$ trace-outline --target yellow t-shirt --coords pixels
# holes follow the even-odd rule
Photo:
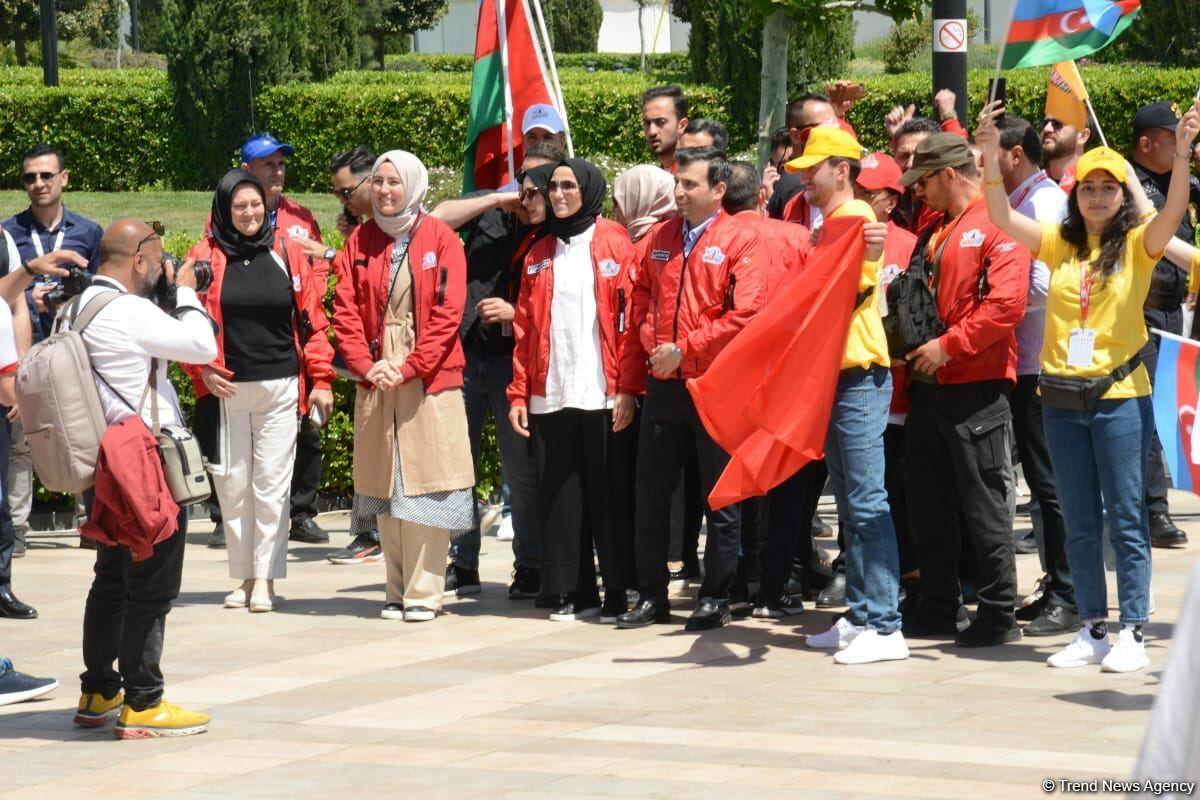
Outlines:
[[[1081,313],[1081,271],[1075,247],[1062,239],[1060,225],[1042,222],[1042,243],[1036,259],[1045,263],[1051,272],[1041,364],[1043,372],[1056,376],[1090,378],[1105,376],[1127,362],[1148,341],[1142,307],[1148,294],[1154,269],[1162,254],[1147,254],[1144,244],[1145,224],[1128,231],[1124,258],[1118,271],[1105,280],[1093,275],[1086,328],[1096,332],[1091,366],[1068,366],[1068,349],[1071,332],[1084,326]],[[1140,365],[1133,373],[1117,383],[1104,395],[1104,399],[1123,399],[1146,396],[1151,392],[1150,379],[1145,365]],[[1089,236],[1089,264],[1094,264],[1100,256],[1100,238]]]
[[[869,298],[856,307],[852,316],[841,369],[858,367],[866,368],[873,364],[888,367],[890,363],[886,337],[879,309],[879,298],[877,292],[872,292]],[[829,214],[830,218],[858,216],[875,223],[876,218],[869,204],[856,198],[845,203]],[[859,293],[877,286],[883,258],[871,261],[863,260],[858,289]]]

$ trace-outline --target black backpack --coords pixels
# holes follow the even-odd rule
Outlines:
[[[918,240],[908,270],[897,275],[886,287],[888,314],[883,320],[890,356],[895,359],[903,359],[911,352],[927,342],[942,335],[947,330],[939,314],[935,295],[930,286],[930,278],[934,272],[925,255],[927,246],[933,232],[932,225]],[[935,259],[941,255],[940,250]]]

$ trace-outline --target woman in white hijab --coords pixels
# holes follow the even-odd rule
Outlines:
[[[651,237],[647,235],[659,224],[676,216],[677,211],[674,194],[675,188],[674,176],[656,165],[636,165],[615,178],[613,191],[614,205],[614,219],[624,225],[635,245],[637,261],[640,265]]]
[[[387,572],[386,601],[381,617],[415,622],[433,619],[441,609],[447,548],[451,534],[471,529],[474,475],[461,390],[464,358],[457,334],[465,300],[465,255],[455,232],[421,208],[429,184],[425,167],[413,154],[395,149],[378,157],[371,176],[373,219],[356,228],[332,264],[338,279],[334,304],[334,327],[338,349],[350,370],[360,377],[355,406],[354,472],[357,510],[364,515],[377,514]]]

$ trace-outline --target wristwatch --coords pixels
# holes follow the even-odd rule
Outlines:
[[[331,261],[337,254],[337,249],[330,247],[324,252],[323,257],[324,260]]]

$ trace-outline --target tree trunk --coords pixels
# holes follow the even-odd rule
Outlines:
[[[374,40],[375,57],[378,67],[381,71],[386,69],[385,60],[385,34],[382,32],[376,32]]]
[[[17,65],[22,67],[27,66],[28,62],[27,49],[25,36],[25,32],[18,26],[14,31],[14,51]]]
[[[760,169],[769,159],[771,137],[774,130],[785,124],[788,84],[788,48],[794,22],[783,10],[777,10],[765,17],[763,25],[759,120],[758,129],[758,161]]]
[[[646,5],[645,0],[638,0],[637,4],[638,14],[639,47],[640,53],[640,71],[645,72],[647,67],[646,47],[644,33],[644,13]]]

